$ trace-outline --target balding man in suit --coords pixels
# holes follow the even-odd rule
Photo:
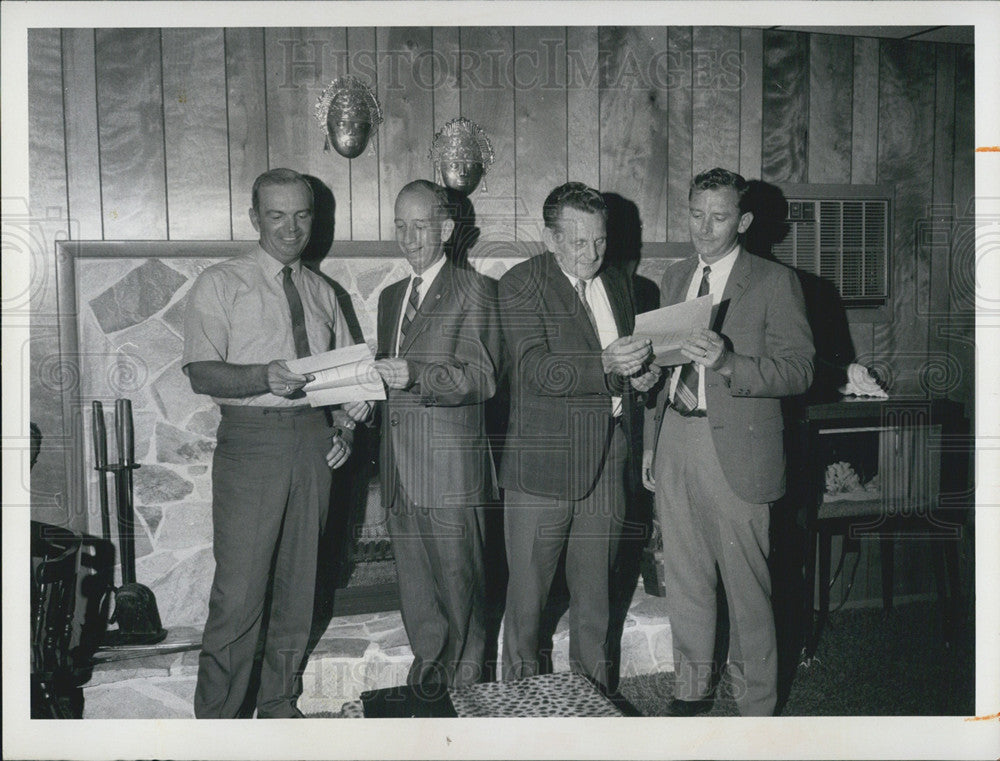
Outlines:
[[[670,714],[685,717],[709,711],[712,703],[717,572],[724,584],[730,621],[729,665],[741,715],[771,715],[776,703],[776,643],[767,560],[769,551],[769,505],[785,492],[785,469],[780,398],[805,392],[812,381],[814,350],[799,281],[791,268],[746,253],[739,240],[754,218],[744,205],[748,183],[735,173],[717,168],[694,177],[689,190],[689,227],[696,255],[667,269],[661,288],[664,307],[711,293],[713,304],[712,328],[695,331],[681,350],[690,363],[668,369],[658,405],[646,421],[643,470],[644,484],[655,493],[655,504],[662,531],[667,601],[673,643],[676,684]]]
[[[411,269],[411,275],[385,289],[379,297],[377,368],[389,389],[382,411],[381,484],[397,565],[403,621],[414,656],[407,682],[428,692],[475,683],[484,677],[485,599],[481,516],[483,506],[495,499],[495,478],[485,424],[485,402],[495,394],[500,348],[500,330],[496,308],[496,283],[471,269],[457,267],[445,257],[445,246],[454,229],[444,188],[421,179],[404,186],[395,203],[396,240]]]

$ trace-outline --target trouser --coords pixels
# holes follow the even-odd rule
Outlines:
[[[767,562],[769,547],[769,505],[744,502],[731,490],[719,462],[707,417],[683,417],[668,407],[664,414],[654,465],[655,503],[662,534],[667,609],[671,626],[676,680],[675,696],[683,701],[707,698],[713,687],[717,578],[724,584],[730,621],[729,670],[738,709],[742,715],[772,715],[776,701],[777,649],[773,615],[770,600],[770,577]]]
[[[460,687],[480,682],[484,675],[485,632],[485,582],[483,562],[483,537],[479,508],[472,506],[426,508],[413,505],[396,478],[398,487],[386,516],[397,567],[402,619],[414,657],[406,682],[412,686],[433,689],[444,687]]]
[[[508,489],[505,493],[505,536],[509,573],[504,622],[502,677],[506,680],[532,676],[540,672],[539,631],[541,619],[562,550],[566,547],[566,579],[570,597],[569,613],[570,633],[569,661],[572,670],[586,675],[607,688],[612,667],[609,640],[610,596],[609,579],[621,532],[624,513],[624,469],[626,457],[625,437],[619,425],[614,425],[606,461],[595,488],[586,498],[576,501],[549,499]]]
[[[295,713],[313,611],[318,539],[328,511],[331,475],[325,459],[333,433],[322,410],[301,407],[289,409],[224,406],[213,461],[213,551],[216,565],[203,639],[195,697],[195,715],[199,718],[235,718],[247,697],[258,639],[265,616],[264,603],[272,570],[273,586],[256,704],[258,716],[285,717]]]

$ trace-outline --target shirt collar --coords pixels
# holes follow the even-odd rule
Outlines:
[[[725,256],[711,264],[708,264],[699,257],[699,273],[706,266],[710,266],[712,275],[719,277],[730,272],[734,264],[741,247],[738,241],[734,246]]]
[[[424,292],[427,293],[427,287],[434,281],[446,262],[446,256],[442,255],[439,260],[429,267],[424,270],[420,275]],[[418,276],[411,268],[411,279]]]
[[[255,253],[259,264],[268,278],[274,278],[278,277],[286,266],[290,267],[294,277],[298,277],[301,270],[301,259],[297,258],[295,261],[288,265],[283,264],[264,250],[258,243]]]

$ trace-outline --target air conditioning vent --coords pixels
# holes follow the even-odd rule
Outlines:
[[[777,261],[816,275],[833,284],[848,308],[871,308],[885,305],[889,297],[889,242],[891,202],[881,186],[798,186],[786,189],[788,235],[771,249]]]

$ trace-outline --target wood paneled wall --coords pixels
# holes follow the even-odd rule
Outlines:
[[[432,176],[427,154],[434,132],[460,114],[478,122],[493,139],[497,162],[473,199],[484,240],[539,240],[541,200],[559,182],[576,178],[634,201],[641,212],[644,242],[687,241],[686,194],[691,174],[719,164],[769,182],[891,183],[895,190],[891,323],[851,325],[857,355],[892,367],[900,390],[944,393],[972,404],[972,360],[971,237],[963,234],[973,195],[973,52],[956,45],[721,27],[383,27],[365,28],[98,29],[32,30],[29,36],[31,119],[31,212],[51,219],[55,208],[64,236],[87,239],[253,239],[247,213],[251,180],[267,167],[289,166],[323,180],[334,193],[336,241],[391,239],[394,196],[408,179]],[[377,92],[386,120],[368,151],[353,162],[327,151],[312,110],[325,85],[343,73],[366,79]],[[35,384],[31,412],[44,418],[57,390]],[[33,369],[37,371],[53,343],[42,339],[32,349]],[[55,301],[42,289],[37,302],[43,313]],[[920,234],[927,222],[943,235]],[[39,254],[47,267],[55,252]]]

